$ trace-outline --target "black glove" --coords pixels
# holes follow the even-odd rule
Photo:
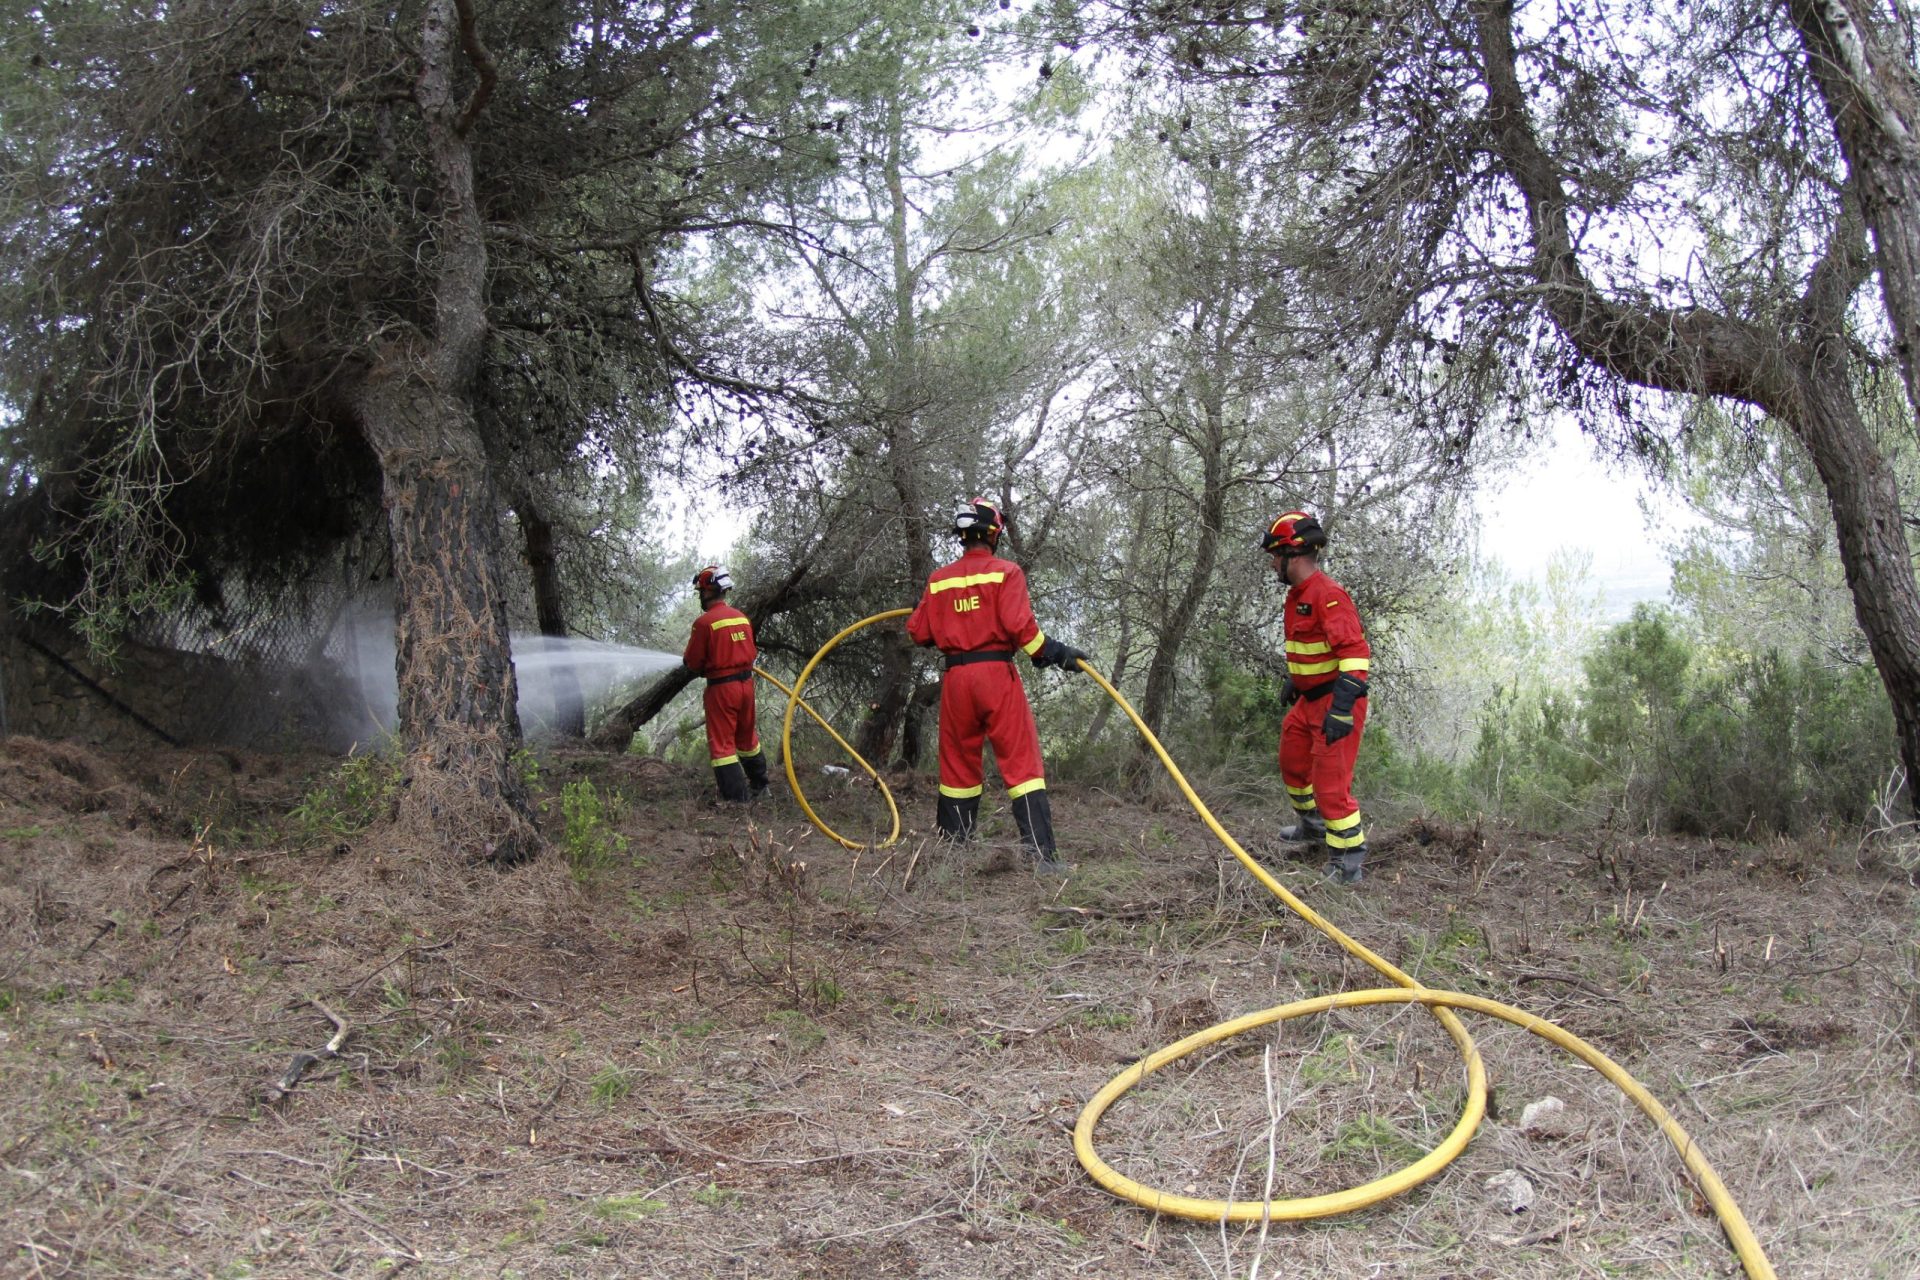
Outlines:
[[[1048,636],[1032,659],[1033,665],[1037,667],[1059,666],[1068,671],[1078,670],[1077,663],[1087,658],[1087,654]]]
[[[1356,702],[1367,693],[1366,682],[1350,672],[1343,672],[1337,678],[1330,696],[1329,708],[1323,720],[1323,734],[1325,740],[1330,746],[1354,731],[1353,711]]]
[[[1283,710],[1290,708],[1300,698],[1300,692],[1290,675],[1284,678],[1280,698]]]

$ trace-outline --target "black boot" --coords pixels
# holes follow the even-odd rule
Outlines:
[[[1047,875],[1066,875],[1068,868],[1055,859],[1056,849],[1051,819],[1050,800],[1045,789],[1036,789],[1012,800],[1012,810],[1021,838],[1033,860],[1036,873]]]
[[[1365,843],[1343,850],[1328,846],[1329,858],[1325,868],[1325,874],[1330,881],[1339,885],[1351,886],[1360,884],[1364,877],[1363,866],[1367,853]]]
[[[723,764],[715,765],[713,771],[720,796],[723,801],[745,803],[750,799],[746,772],[736,758]]]
[[[741,753],[740,762],[744,770],[751,799],[756,801],[765,797],[769,791],[768,768],[765,753],[757,746],[751,753]]]
[[[1303,844],[1319,844],[1324,842],[1326,831],[1326,823],[1315,808],[1296,810],[1294,822],[1278,829],[1276,835],[1282,842]]]
[[[950,797],[943,793],[938,797],[936,812],[937,827],[942,837],[956,843],[963,843],[973,839],[976,830],[979,801],[979,795],[963,798]]]

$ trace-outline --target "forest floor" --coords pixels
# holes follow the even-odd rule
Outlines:
[[[556,842],[599,867],[572,871],[559,855],[508,874],[459,868],[366,831],[327,837],[333,760],[162,750],[131,758],[16,738],[0,745],[0,1275],[102,1277],[339,1275],[769,1277],[1721,1277],[1740,1269],[1682,1165],[1658,1130],[1593,1071],[1516,1026],[1467,1014],[1493,1085],[1493,1108],[1462,1156],[1424,1186],[1354,1214],[1262,1230],[1162,1218],[1102,1191],[1075,1161],[1070,1130],[1084,1100],[1135,1058],[1215,1021],[1313,994],[1386,985],[1270,898],[1158,783],[1113,792],[1059,781],[1052,794],[1070,880],[1044,881],[1014,869],[1004,844],[954,850],[924,839],[933,799],[925,777],[895,785],[910,831],[894,849],[855,857],[815,834],[783,787],[748,814],[714,808],[705,772],[632,756],[543,756],[539,782]],[[1369,880],[1357,891],[1326,886],[1313,862],[1273,863],[1280,879],[1334,922],[1426,983],[1518,1004],[1586,1038],[1638,1076],[1701,1144],[1783,1277],[1920,1277],[1920,899],[1891,852],[1823,842],[1750,846],[1602,833],[1546,836],[1375,818]],[[1119,1170],[1170,1192],[1258,1198],[1273,1145],[1275,1195],[1333,1192],[1398,1168],[1444,1140],[1465,1097],[1462,1062],[1432,1015],[1412,1006],[1352,1008],[1251,1032],[1152,1076],[1100,1123],[1100,1153]],[[1200,789],[1249,846],[1278,819],[1278,786],[1252,775]],[[874,791],[842,786],[823,806],[837,825],[885,813]]]

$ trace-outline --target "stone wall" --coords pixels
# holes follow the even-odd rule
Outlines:
[[[51,627],[0,630],[0,689],[8,732],[126,750],[169,740],[187,745],[268,746],[311,745],[343,749],[329,726],[328,709],[347,697],[343,681],[306,672],[276,671],[207,655],[126,643],[111,664],[87,654],[83,645]]]

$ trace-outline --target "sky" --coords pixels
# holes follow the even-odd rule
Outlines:
[[[1514,579],[1544,579],[1551,557],[1566,549],[1591,555],[1590,575],[1603,594],[1605,619],[1624,619],[1636,602],[1665,600],[1671,576],[1664,547],[1678,531],[1699,522],[1678,497],[1655,488],[1636,470],[1602,458],[1572,422],[1559,418],[1549,445],[1524,464],[1488,481],[1477,498],[1483,555],[1500,562]],[[1643,499],[1652,510],[1652,522],[1641,513]]]

